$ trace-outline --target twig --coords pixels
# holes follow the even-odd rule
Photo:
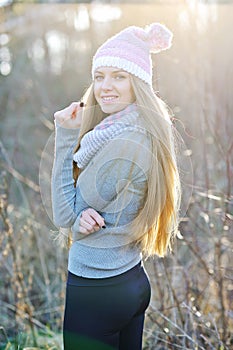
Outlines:
[[[158,310],[156,309],[152,306],[150,307],[154,310],[153,311],[157,312],[160,316],[168,322],[172,324],[175,328],[179,330],[182,334],[183,335],[189,339],[194,345],[199,346],[199,349],[202,350],[207,350],[201,346],[198,345],[188,334],[184,332],[182,328],[176,324],[171,320],[168,318]]]
[[[15,178],[21,182],[25,184],[36,192],[39,193],[40,193],[40,187],[31,180],[20,174],[18,171],[6,164],[3,164],[3,167]]]

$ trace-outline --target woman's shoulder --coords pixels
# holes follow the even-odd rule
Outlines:
[[[135,128],[128,128],[123,131],[115,137],[109,141],[105,148],[101,151],[100,157],[106,161],[107,159],[116,160],[122,159],[127,160],[131,163],[140,163],[143,168],[148,168],[151,161],[152,150],[151,145],[151,141],[148,133],[144,130],[140,130],[134,127]]]
[[[139,125],[129,125],[129,126],[125,128],[122,132],[115,136],[111,141],[113,142],[117,142],[122,143],[122,147],[126,144],[132,143],[133,144],[139,144],[142,146],[146,147],[151,148],[151,139],[150,134],[146,129]]]

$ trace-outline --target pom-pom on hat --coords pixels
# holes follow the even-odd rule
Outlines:
[[[152,62],[150,53],[157,53],[163,50],[170,48],[173,35],[171,31],[165,26],[159,23],[153,23],[144,29],[139,27],[133,26],[128,27],[109,39],[101,46],[99,48],[93,58],[92,71],[93,80],[95,70],[100,67],[114,67],[125,70],[129,73],[134,75],[141,79],[152,86]]]

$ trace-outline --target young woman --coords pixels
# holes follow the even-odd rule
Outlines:
[[[80,103],[76,102],[64,109],[55,113],[56,134],[55,153],[52,181],[52,195],[54,222],[64,237],[71,231],[72,235],[69,253],[68,272],[64,326],[64,350],[91,349],[103,349],[138,350],[142,348],[142,336],[145,311],[150,301],[150,285],[141,260],[152,255],[165,256],[178,227],[178,213],[180,201],[180,185],[174,148],[173,128],[165,104],[154,94],[152,86],[152,66],[150,52],[158,52],[171,46],[172,33],[164,26],[155,22],[145,29],[134,27],[128,27],[104,43],[97,51],[93,59],[92,74],[93,82]]]

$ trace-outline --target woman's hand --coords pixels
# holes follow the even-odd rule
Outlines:
[[[79,229],[80,233],[85,234],[89,234],[97,231],[101,229],[102,228],[106,228],[104,220],[102,216],[96,211],[92,208],[88,208],[82,212],[79,223]]]
[[[82,111],[84,104],[79,102],[74,102],[69,105],[69,106],[62,110],[58,111],[54,114],[54,117],[56,121],[56,123],[65,128],[72,128],[70,129],[80,128],[82,120]]]

